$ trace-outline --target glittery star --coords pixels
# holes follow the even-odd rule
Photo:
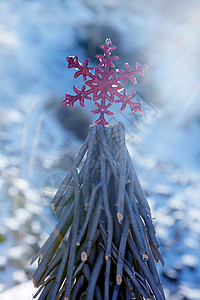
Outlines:
[[[66,100],[61,104],[73,106],[76,101],[79,100],[81,106],[85,106],[84,99],[96,101],[95,102],[97,109],[90,111],[95,114],[100,114],[99,118],[94,122],[97,124],[107,125],[108,123],[105,118],[105,114],[110,115],[114,113],[107,109],[112,105],[113,101],[117,103],[122,102],[121,110],[125,110],[127,103],[130,107],[132,113],[138,112],[142,113],[141,102],[134,102],[130,100],[135,96],[135,91],[128,95],[124,86],[128,83],[129,79],[134,85],[137,83],[136,79],[133,75],[135,74],[144,75],[144,70],[148,67],[145,65],[141,65],[137,62],[132,72],[127,62],[124,70],[116,70],[113,61],[118,60],[118,56],[111,56],[111,52],[117,48],[112,43],[110,39],[106,39],[105,43],[99,47],[104,50],[104,55],[99,54],[95,56],[100,60],[99,66],[95,68],[95,75],[90,71],[94,69],[94,67],[88,67],[89,59],[85,60],[81,66],[77,56],[71,57],[66,57],[68,64],[68,68],[74,68],[78,69],[74,76],[76,78],[82,74],[85,83],[80,91],[76,86],[72,87],[77,95],[72,95],[66,94]],[[89,87],[89,90],[85,87]],[[108,100],[110,103],[106,103]]]

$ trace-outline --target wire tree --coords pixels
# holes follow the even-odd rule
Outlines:
[[[33,276],[33,284],[39,289],[33,297],[40,299],[58,300],[93,299],[101,300],[130,299],[150,299],[165,300],[164,291],[155,265],[159,260],[164,267],[163,259],[159,251],[159,244],[156,238],[149,205],[142,189],[125,143],[125,125],[121,122],[109,127],[104,115],[113,115],[108,109],[113,102],[121,103],[121,110],[125,109],[128,103],[132,113],[138,112],[142,113],[141,102],[133,102],[134,92],[128,95],[124,87],[130,81],[136,85],[135,74],[143,75],[144,71],[147,67],[137,63],[132,71],[126,62],[124,70],[116,70],[113,61],[118,60],[117,56],[111,56],[111,52],[116,48],[108,38],[104,45],[100,46],[105,54],[96,56],[101,62],[92,74],[94,68],[88,66],[88,59],[81,65],[77,57],[67,57],[68,68],[76,68],[75,78],[82,76],[85,83],[81,90],[74,86],[75,95],[66,94],[66,98],[63,103],[73,107],[74,103],[79,100],[81,106],[85,105],[85,100],[93,100],[98,108],[91,113],[99,114],[99,118],[89,129],[89,133],[66,176],[60,186],[51,204],[52,209],[59,220],[52,233],[36,255],[32,259],[32,263],[38,258],[38,267]]]

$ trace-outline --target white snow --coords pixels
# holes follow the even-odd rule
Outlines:
[[[9,290],[2,293],[0,293],[1,300],[11,300],[9,299],[18,300],[31,300],[32,298],[32,296],[35,292],[33,285],[31,281],[27,282],[26,282],[20,285],[18,285],[10,289]]]

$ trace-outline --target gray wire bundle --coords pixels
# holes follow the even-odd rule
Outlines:
[[[124,124],[120,122],[114,126],[107,127],[100,125],[91,126],[89,133],[76,158],[73,165],[60,186],[51,204],[53,211],[59,218],[58,224],[40,250],[32,259],[31,264],[39,257],[38,267],[33,276],[33,284],[39,288],[34,298],[39,295],[39,300],[47,299],[52,300],[58,299],[66,300],[83,299],[90,300],[95,299],[99,300],[134,299],[151,299],[164,300],[165,298],[163,290],[155,264],[158,260],[165,266],[159,250],[159,244],[155,236],[155,230],[152,220],[149,206],[141,187],[125,143],[125,131]]]

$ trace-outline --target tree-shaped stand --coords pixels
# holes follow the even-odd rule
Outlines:
[[[75,96],[67,94],[63,103],[72,106],[78,100],[83,107],[85,100],[94,100],[97,107],[92,113],[100,115],[94,126],[91,126],[88,136],[76,157],[75,161],[57,192],[51,204],[52,208],[59,220],[57,225],[38,253],[33,257],[32,262],[39,258],[39,265],[33,276],[34,285],[39,288],[34,298],[39,296],[39,300],[72,300],[79,299],[94,300],[108,300],[151,299],[164,300],[165,298],[155,263],[159,261],[164,265],[161,257],[149,206],[141,187],[125,143],[125,131],[124,124],[120,122],[112,127],[105,127],[108,123],[104,115],[114,115],[108,109],[114,102],[122,104],[121,111],[129,105],[132,113],[143,112],[140,102],[132,102],[135,92],[128,95],[124,87],[129,81],[136,85],[135,74],[142,75],[147,66],[142,66],[137,62],[133,70],[125,62],[125,70],[115,69],[114,61],[118,60],[118,56],[111,56],[111,52],[117,48],[112,44],[110,39],[106,39],[105,44],[100,46],[105,54],[95,56],[100,60],[100,64],[95,69],[95,73],[90,72],[95,68],[88,67],[89,59],[85,60],[82,66],[77,57],[66,57],[68,64],[68,68],[76,68],[75,78],[82,75],[85,82],[81,90],[74,86]]]
[[[52,300],[59,299],[70,300],[79,299],[96,300],[121,299],[154,299],[161,300],[165,299],[161,283],[154,262],[163,261],[158,249],[159,245],[155,236],[155,231],[149,206],[141,187],[125,143],[125,133],[124,124],[120,122],[111,128],[100,125],[91,126],[88,136],[76,157],[75,161],[57,192],[51,204],[53,210],[59,218],[58,224],[38,253],[33,257],[32,262],[39,257],[39,265],[33,276],[34,285],[39,288],[35,298],[40,294],[39,300],[47,299]]]

